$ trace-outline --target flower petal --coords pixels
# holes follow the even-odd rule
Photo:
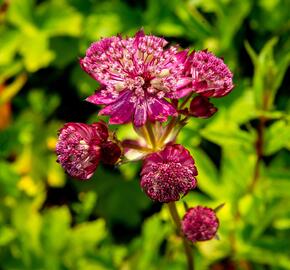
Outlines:
[[[146,122],[147,118],[147,104],[145,100],[141,100],[136,106],[134,116],[134,125],[137,127],[143,126]]]
[[[106,91],[103,89],[101,89],[97,91],[92,95],[85,99],[87,100],[85,101],[98,105],[110,104],[114,102],[117,98],[113,96],[111,92]]]
[[[123,92],[115,102],[109,105],[102,109],[99,113],[99,115],[107,115],[111,116],[110,120],[109,121],[110,124],[121,124],[130,122],[132,118],[132,116],[134,109],[134,104],[130,101],[131,95],[132,97],[132,92],[127,90]]]
[[[158,99],[154,97],[150,97],[149,99],[148,97],[148,115],[150,120],[153,121],[159,121],[163,122],[166,121],[168,116],[173,115],[171,116],[176,116],[177,114],[176,110],[170,103],[163,99]]]

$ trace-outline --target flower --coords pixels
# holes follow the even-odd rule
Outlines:
[[[161,202],[168,202],[180,200],[180,196],[184,196],[192,189],[196,187],[197,181],[196,183],[197,170],[194,164],[194,161],[189,152],[181,145],[176,144],[174,145],[168,145],[161,151],[151,154],[145,158],[141,174],[141,186],[145,193],[153,200]]]
[[[62,129],[60,129],[58,141],[56,146],[57,160],[67,172],[68,174],[72,176],[83,180],[88,179],[92,176],[98,165],[101,158],[101,144],[107,141],[108,135],[108,130],[106,124],[102,122],[100,122],[89,125],[81,123],[66,123]]]
[[[216,234],[217,230],[219,226],[219,222],[213,209],[201,206],[198,206],[193,208],[188,209],[182,220],[181,225],[183,234],[192,242],[200,241],[204,241],[212,239]]]
[[[233,76],[231,72],[223,60],[215,56],[211,53],[206,51],[200,51],[196,52],[194,51],[189,56],[187,61],[187,69],[192,78],[192,82],[193,92],[195,92],[206,97],[221,97],[226,95],[232,90],[234,86],[232,80]]]
[[[143,31],[138,31],[133,38],[124,38],[117,36],[102,39],[92,44],[88,49],[84,58],[80,60],[81,66],[88,74],[101,83],[101,88],[93,95],[87,98],[87,101],[96,104],[106,106],[98,113],[101,115],[110,115],[110,124],[121,124],[133,121],[134,125],[139,127],[145,124],[148,119],[152,122],[157,121],[163,122],[167,120],[168,116],[177,116],[176,108],[164,98],[179,98],[188,94],[192,90],[186,87],[192,80],[184,75],[184,63],[187,56],[187,51],[178,52],[177,47],[164,48],[167,44],[167,40],[151,35],[145,35]]]

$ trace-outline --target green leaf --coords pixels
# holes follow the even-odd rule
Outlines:
[[[19,191],[17,188],[17,182],[18,182],[20,178],[19,176],[9,163],[4,161],[0,160],[0,192],[1,196],[9,195],[11,196],[15,196],[19,195]]]
[[[42,229],[40,237],[43,247],[43,251],[52,254],[58,254],[63,251],[66,245],[69,238],[69,231],[71,220],[71,216],[69,210],[65,205],[61,207],[55,207],[45,211],[43,218],[43,222]]]
[[[225,147],[224,146],[222,151],[221,174],[221,178],[224,182],[224,194],[235,200],[239,198],[243,194],[247,191],[250,184],[253,180],[254,171],[257,160],[256,153],[254,148],[252,145],[252,150],[243,148],[243,145],[229,145]]]
[[[223,194],[221,190],[222,181],[219,180],[217,169],[213,163],[205,152],[197,148],[195,148],[190,151],[196,163],[196,165],[198,172],[198,187],[204,192],[213,198],[222,198]]]
[[[218,115],[213,119],[211,123],[201,130],[200,133],[204,138],[217,144],[223,147],[227,146],[235,146],[239,145],[245,149],[251,150],[254,144],[255,140],[255,134],[241,130],[237,124],[232,121],[228,121],[228,117],[226,111],[220,110]]]
[[[23,59],[26,69],[31,72],[34,72],[41,68],[45,67],[53,60],[55,56],[53,52],[49,49],[49,43],[48,36],[41,32],[37,32],[24,37],[23,36],[22,46],[20,52],[23,57]]]
[[[21,36],[19,32],[15,30],[6,29],[1,31],[0,32],[1,39],[0,48],[0,65],[10,64],[9,63],[13,60],[18,48],[21,44]]]
[[[254,69],[253,88],[255,96],[255,100],[257,108],[263,110],[268,110],[272,109],[275,96],[279,87],[281,83],[287,68],[290,62],[289,52],[284,59],[283,57],[278,63],[274,58],[274,46],[278,43],[278,38],[274,37],[265,44],[258,56],[251,47],[247,41],[245,44],[247,51],[251,58],[254,65]]]
[[[3,246],[8,245],[16,236],[16,231],[11,228],[7,226],[0,226],[0,247]]]
[[[40,30],[49,36],[56,36],[63,35],[74,36],[76,37],[80,35],[81,31],[82,16],[75,9],[70,6],[64,1],[51,0],[53,1],[47,1],[40,5],[37,9],[36,16],[36,20]]]
[[[289,145],[290,137],[290,125],[289,121],[281,120],[274,122],[271,126],[267,128],[265,133],[264,148],[263,150],[265,155],[271,155],[283,148]]]
[[[249,90],[251,89],[246,89],[241,95],[235,99],[229,109],[228,116],[230,120],[235,122],[239,124],[243,124],[257,117],[257,114],[254,101],[254,96],[253,91]]]
[[[36,27],[34,23],[34,16],[35,0],[13,0],[9,5],[7,16],[8,21],[10,22],[21,29],[24,33],[29,34],[35,33],[36,29]]]

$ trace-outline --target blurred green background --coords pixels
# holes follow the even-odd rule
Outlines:
[[[96,270],[119,269],[124,270],[187,269],[181,238],[177,237],[165,205],[151,202],[140,189],[138,177],[141,163],[127,164],[119,168],[100,166],[92,181],[84,182],[70,179],[56,162],[54,150],[58,129],[67,121],[96,122],[98,108],[83,100],[97,88],[97,83],[81,70],[78,61],[92,41],[119,33],[132,35],[143,26],[145,32],[163,36],[172,43],[196,49],[208,49],[224,59],[234,72],[235,90],[225,98],[212,100],[219,110],[215,116],[207,120],[192,119],[180,135],[178,142],[184,144],[191,152],[197,163],[199,188],[182,199],[190,206],[198,204],[214,207],[225,202],[225,206],[219,213],[220,222],[219,239],[197,244],[194,252],[196,270],[250,269],[290,269],[290,102],[289,98],[290,26],[290,0],[122,0],[95,1],[88,0],[0,0],[0,270],[64,270],[69,269]],[[133,136],[129,126],[117,128],[122,138]],[[184,213],[183,204],[178,203],[180,214]]]

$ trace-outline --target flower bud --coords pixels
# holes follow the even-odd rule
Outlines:
[[[210,100],[206,97],[201,96],[197,96],[191,101],[190,106],[189,114],[195,117],[204,118],[208,118],[212,116],[217,110],[217,109],[213,104],[208,101]]]
[[[181,145],[176,144],[174,145],[168,145],[161,151],[153,153],[146,157],[143,163],[143,167],[141,173],[141,186],[145,193],[153,200],[161,202],[168,202],[180,200],[180,197],[185,195],[192,189],[196,187],[197,181],[196,183],[197,170],[194,164],[194,161],[189,152]]]
[[[188,209],[182,220],[182,231],[186,238],[193,242],[211,240],[216,234],[217,230],[219,226],[219,222],[213,209],[201,206],[198,206],[193,208]]]
[[[103,163],[110,165],[114,165],[119,159],[121,155],[121,149],[118,145],[118,144],[111,141],[106,141],[108,142],[103,143],[101,147],[101,159]]]
[[[97,167],[99,163],[101,154],[100,145],[107,140],[108,136],[108,131],[106,126],[104,122],[100,122],[89,125],[81,123],[66,123],[62,129],[60,129],[58,141],[56,147],[57,160],[67,172],[70,176],[85,180],[90,178],[93,174]]]

